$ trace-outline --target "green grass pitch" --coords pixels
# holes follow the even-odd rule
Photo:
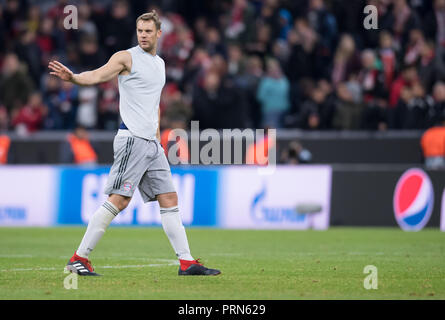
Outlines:
[[[332,228],[326,231],[275,231],[231,230],[187,228],[192,253],[195,258],[201,257],[207,267],[222,269],[222,275],[214,277],[178,277],[175,256],[166,236],[161,228],[126,228],[113,226],[109,228],[90,258],[96,270],[103,277],[78,277],[77,289],[64,289],[64,267],[81,240],[85,227],[27,228],[0,228],[0,299],[220,299],[445,299],[445,234],[436,229],[425,229],[419,232],[404,232],[395,228]],[[365,290],[363,283],[366,276],[363,272],[366,265],[377,266],[378,289]]]

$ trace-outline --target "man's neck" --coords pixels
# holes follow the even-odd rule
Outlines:
[[[146,50],[141,47],[142,50],[147,53],[153,55],[151,56],[156,56],[156,52],[157,50],[155,46],[152,50],[148,51],[150,50]]]

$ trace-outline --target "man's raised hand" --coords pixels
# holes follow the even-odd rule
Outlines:
[[[65,81],[72,81],[73,79],[73,75],[74,75],[72,71],[61,63],[57,61],[50,61],[48,67],[48,68],[52,70],[53,71],[49,74],[56,76]]]

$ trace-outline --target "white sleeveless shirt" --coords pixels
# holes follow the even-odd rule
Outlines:
[[[165,64],[162,58],[157,55],[154,56],[144,50],[138,45],[127,50],[131,54],[132,62],[131,71],[129,75],[119,75],[118,79],[120,99],[119,108],[120,114],[123,122],[131,133],[135,136],[150,140],[155,140],[158,127],[158,112],[161,93],[166,80],[165,71]]]

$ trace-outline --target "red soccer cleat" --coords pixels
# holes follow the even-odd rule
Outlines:
[[[196,260],[179,260],[180,262],[180,267],[178,271],[178,275],[217,275],[221,274],[221,270],[207,268],[199,262],[200,258]]]
[[[67,267],[66,265],[67,270],[82,276],[100,276],[100,274],[95,273],[90,261],[86,258],[81,257],[76,254],[76,251],[74,254],[68,262]]]

